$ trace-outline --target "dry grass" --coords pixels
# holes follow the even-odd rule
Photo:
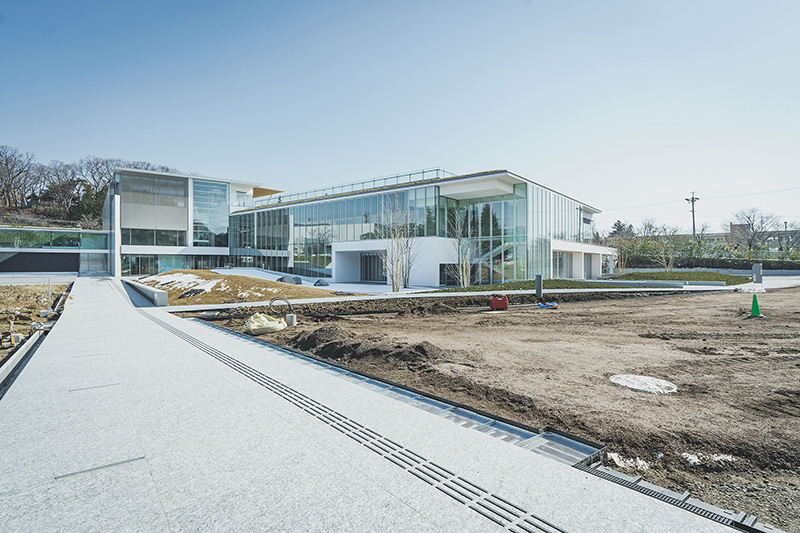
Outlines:
[[[170,305],[220,304],[228,303],[267,301],[277,296],[291,299],[332,297],[331,292],[323,289],[253,278],[245,276],[225,275],[206,270],[176,270],[140,279],[139,282],[168,292],[168,301]],[[189,290],[203,290],[198,294],[180,298]]]

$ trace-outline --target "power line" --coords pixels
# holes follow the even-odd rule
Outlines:
[[[800,190],[800,186],[794,187],[765,191],[759,191],[742,194],[706,197],[706,200],[711,200],[746,197],[758,195],[779,193],[796,190]],[[609,208],[603,210],[606,212],[635,209],[662,206],[676,204],[681,202],[676,200],[677,201],[671,201],[647,204]]]
[[[766,191],[753,192],[744,194],[730,195],[711,197],[706,197],[707,200],[714,199],[721,199],[743,197],[758,195],[766,194],[770,194],[790,191],[795,190],[800,190],[800,186],[796,187],[793,187],[781,189]]]

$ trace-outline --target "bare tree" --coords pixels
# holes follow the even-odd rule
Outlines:
[[[395,206],[394,208],[388,209],[383,213],[384,220],[376,230],[376,236],[386,241],[386,246],[378,252],[391,284],[393,292],[398,292],[402,286],[402,277],[404,261],[405,243],[408,233],[408,226],[401,206]]]
[[[466,287],[474,283],[474,265],[478,262],[479,254],[477,242],[474,238],[474,226],[469,222],[467,210],[459,210],[452,216],[448,217],[448,236],[453,239],[453,245],[452,256],[453,262],[446,266],[447,276],[455,280],[461,288]]]
[[[113,177],[114,169],[118,167],[126,166],[125,162],[119,159],[102,158],[95,156],[90,156],[80,160],[75,166],[78,175],[84,183],[86,188],[91,188],[92,191],[100,191],[110,183]]]
[[[620,235],[620,236],[615,237],[608,240],[608,244],[615,249],[616,266],[620,275],[624,274],[625,270],[627,267],[632,245],[632,239]]]
[[[406,206],[404,206],[399,195],[387,197],[384,205],[382,221],[376,225],[373,234],[377,239],[386,240],[386,247],[378,252],[394,292],[398,291],[403,287],[409,287],[410,279],[415,263],[419,256],[418,244],[416,239],[417,231],[416,224]]]
[[[406,236],[403,240],[403,251],[401,269],[401,278],[403,288],[410,288],[410,280],[412,271],[420,253],[418,242],[416,238],[416,233],[408,231]]]
[[[75,165],[64,163],[60,161],[53,161],[45,167],[46,188],[44,195],[50,198],[57,207],[66,213],[80,197],[82,190],[82,184]]]
[[[656,227],[655,239],[656,243],[655,249],[656,253],[656,258],[661,267],[666,271],[672,271],[674,266],[675,259],[678,248],[678,235],[680,228],[664,225]]]
[[[766,243],[776,232],[779,226],[779,221],[777,217],[771,214],[762,213],[759,209],[754,209],[744,210],[735,213],[729,223],[730,233],[730,238],[734,244],[746,246],[749,251],[758,248]]]
[[[5,207],[19,208],[27,205],[28,198],[35,188],[36,175],[33,171],[35,166],[35,156],[31,153],[21,153],[15,148],[3,145],[0,149],[0,204]]]

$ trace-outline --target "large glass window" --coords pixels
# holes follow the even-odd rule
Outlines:
[[[194,180],[193,185],[193,245],[201,247],[228,247],[229,218],[228,191],[228,184],[199,180]]]
[[[131,245],[147,245],[151,246],[155,244],[155,230],[149,229],[130,229],[131,239]]]

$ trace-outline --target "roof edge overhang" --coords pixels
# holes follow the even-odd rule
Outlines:
[[[139,169],[124,167],[115,167],[114,173],[121,172],[141,174],[157,176],[163,176],[190,179],[195,179],[237,184],[250,186],[254,188],[260,186],[260,184],[256,183],[230,179],[187,174],[181,174],[157,171]]]

